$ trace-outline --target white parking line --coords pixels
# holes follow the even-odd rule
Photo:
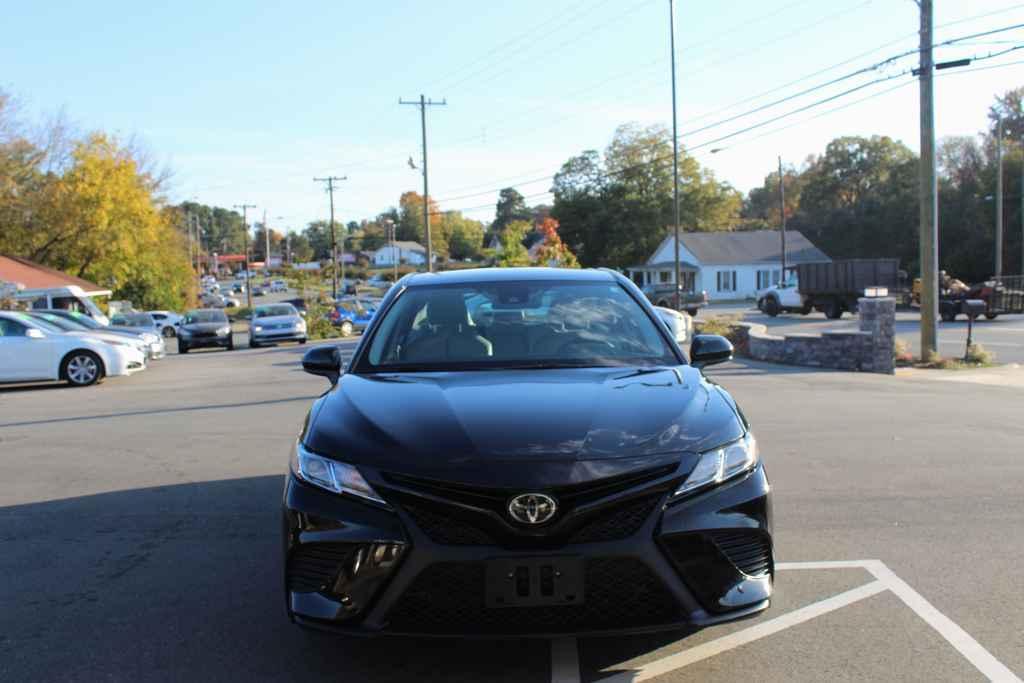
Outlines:
[[[771,635],[888,590],[894,594],[937,632],[980,672],[990,680],[1009,683],[1024,683],[965,631],[936,608],[879,560],[835,561],[778,563],[776,570],[817,570],[862,568],[874,576],[874,581],[753,626],[648,663],[630,671],[625,671],[600,679],[601,683],[632,683],[651,679]],[[552,643],[552,680],[561,683],[575,683],[580,681],[575,639],[561,639]]]
[[[575,638],[564,638],[551,641],[551,677],[552,683],[580,683],[580,673],[578,657],[578,646]]]

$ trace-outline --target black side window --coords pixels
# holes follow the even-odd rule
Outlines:
[[[27,327],[17,322],[4,318],[0,318],[0,337],[24,337],[27,329]]]

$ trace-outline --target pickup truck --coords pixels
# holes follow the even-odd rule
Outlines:
[[[829,319],[840,319],[845,311],[856,312],[858,298],[864,295],[864,289],[871,287],[887,288],[892,293],[896,293],[900,286],[899,262],[895,259],[850,259],[830,262],[798,264],[786,281],[758,293],[758,309],[773,317],[784,312],[796,312],[806,315],[815,309],[824,312]]]
[[[675,286],[670,283],[663,284],[649,284],[640,288],[652,304],[658,307],[670,308],[674,309]],[[704,307],[710,302],[706,291],[694,292],[680,291],[680,310],[686,311],[691,316],[696,316],[700,308]]]

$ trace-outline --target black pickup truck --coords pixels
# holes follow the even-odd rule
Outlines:
[[[670,283],[663,284],[651,284],[640,287],[647,298],[656,306],[675,309],[675,287]],[[682,290],[680,294],[680,305],[677,310],[685,311],[692,316],[696,316],[699,310],[710,302],[706,291],[694,292]]]

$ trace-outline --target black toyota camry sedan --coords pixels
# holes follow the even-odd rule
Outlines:
[[[350,633],[518,636],[646,631],[712,623],[748,615],[769,606],[774,573],[769,483],[748,423],[729,393],[703,376],[702,367],[731,358],[732,346],[722,337],[696,336],[687,359],[635,284],[611,271],[531,268],[470,270],[405,276],[388,294],[346,368],[335,346],[321,346],[306,352],[304,369],[330,379],[330,389],[314,402],[295,444],[284,494],[284,585],[288,616],[301,625]]]

